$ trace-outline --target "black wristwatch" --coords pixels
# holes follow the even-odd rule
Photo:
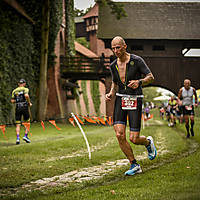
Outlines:
[[[139,79],[139,86],[143,85],[142,84],[142,79]]]

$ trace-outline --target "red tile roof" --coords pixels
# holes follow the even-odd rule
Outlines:
[[[87,14],[83,16],[83,19],[90,18],[91,17],[98,16],[99,11],[99,7],[97,3],[96,3]]]
[[[79,43],[75,41],[75,50],[81,54],[87,57],[92,58],[98,57],[98,55],[93,52],[89,49]]]

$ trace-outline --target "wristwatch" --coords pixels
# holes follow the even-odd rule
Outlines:
[[[143,85],[142,84],[142,79],[139,79],[139,86]]]

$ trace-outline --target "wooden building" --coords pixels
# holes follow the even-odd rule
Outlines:
[[[98,38],[104,40],[106,48],[109,48],[112,38],[117,35],[123,36],[128,46],[128,51],[131,53],[142,56],[149,66],[155,77],[155,82],[151,85],[165,88],[177,94],[178,90],[182,85],[185,78],[191,79],[193,85],[196,89],[200,89],[200,80],[199,76],[200,72],[200,57],[184,57],[183,50],[187,51],[193,48],[200,48],[200,2],[170,2],[123,2],[124,8],[128,16],[119,20],[118,21],[113,13],[112,15],[109,7],[104,5],[99,5],[98,32]]]

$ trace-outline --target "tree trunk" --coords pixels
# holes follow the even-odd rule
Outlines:
[[[66,24],[65,40],[66,48],[66,56],[75,56],[75,48],[74,44],[75,38],[75,31],[74,14],[74,0],[66,0],[65,7]]]
[[[41,47],[41,53],[40,72],[39,93],[38,112],[38,120],[44,120],[46,115],[47,104],[48,96],[47,77],[48,59],[48,46],[49,32],[50,14],[50,0],[44,0],[44,2],[42,10],[42,28],[41,32],[42,36]]]

